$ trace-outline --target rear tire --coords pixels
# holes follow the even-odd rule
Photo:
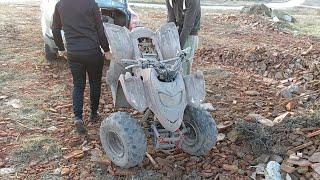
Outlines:
[[[113,163],[122,168],[128,168],[133,167],[139,164],[144,158],[147,148],[147,142],[145,134],[143,129],[135,119],[131,117],[128,113],[118,112],[114,113],[103,121],[100,128],[100,139],[104,150]]]
[[[216,124],[214,120],[210,114],[206,111],[199,108],[191,107],[192,106],[187,106],[187,107],[184,114],[183,121],[185,125],[188,130],[188,132],[184,134],[186,136],[185,137],[182,142],[182,150],[187,153],[193,155],[197,156],[206,155],[213,148],[216,143],[217,139],[217,131]]]
[[[55,48],[50,47],[48,44],[45,44],[44,51],[45,49],[45,59],[47,63],[51,63],[55,61],[57,58],[57,56],[58,50]]]

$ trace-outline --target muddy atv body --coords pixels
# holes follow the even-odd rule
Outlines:
[[[179,40],[179,36],[176,28],[173,23],[164,24],[156,33],[147,28],[137,28],[131,32],[126,28],[110,24],[105,24],[105,30],[113,56],[107,76],[107,80],[112,92],[113,102],[116,108],[123,107],[132,108],[143,114],[143,118],[138,121],[132,117],[128,113],[120,112],[114,113],[102,122],[100,130],[100,136],[103,147],[110,159],[117,165],[124,168],[128,168],[138,165],[143,159],[147,150],[147,137],[150,137],[155,148],[164,152],[168,153],[176,148],[180,148],[191,155],[204,155],[208,153],[216,143],[217,130],[215,122],[210,114],[204,110],[199,108],[205,97],[205,86],[204,77],[202,72],[198,72],[194,74],[183,76],[181,64],[188,59],[189,49],[181,50]]]
[[[111,23],[117,25],[126,27],[129,29],[135,28],[139,20],[137,15],[129,6],[127,0],[95,0],[100,8],[103,22]],[[46,62],[50,62],[54,61],[57,57],[58,49],[54,42],[53,37],[51,26],[52,25],[53,15],[56,4],[59,0],[42,0],[41,5],[41,22],[44,44],[45,56]]]

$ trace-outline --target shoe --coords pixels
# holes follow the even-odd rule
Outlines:
[[[75,122],[75,126],[78,133],[81,134],[85,134],[87,131],[85,127],[84,122],[83,123],[82,119],[78,118],[76,118]]]
[[[93,112],[90,113],[89,122],[93,123],[98,122],[101,118],[100,114],[97,112],[93,113]]]

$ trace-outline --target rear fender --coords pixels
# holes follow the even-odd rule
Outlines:
[[[184,77],[185,89],[186,87],[187,101],[189,105],[199,106],[204,100],[205,98],[205,85],[204,76],[202,72],[200,71],[198,71],[194,74],[188,75]]]
[[[122,89],[128,103],[135,109],[142,113],[143,112],[147,109],[148,106],[147,101],[146,94],[144,88],[143,82],[140,78],[130,75],[132,74],[128,72],[124,75],[120,75],[119,81],[120,81]]]

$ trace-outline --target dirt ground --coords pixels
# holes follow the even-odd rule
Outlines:
[[[136,179],[248,179],[256,169],[251,167],[256,165],[258,157],[251,153],[241,142],[235,143],[231,130],[220,130],[228,137],[218,143],[208,156],[200,157],[192,157],[178,150],[169,155],[154,151],[152,147],[148,148],[149,153],[160,166],[156,167],[147,158],[137,167],[127,170],[119,169],[104,156],[99,139],[99,124],[89,126],[89,136],[78,136],[74,131],[71,99],[72,79],[66,62],[61,60],[54,65],[43,65],[44,59],[39,7],[35,4],[12,4],[0,3],[0,10],[0,125],[0,168],[12,168],[13,173],[0,175],[0,179]],[[310,64],[319,62],[320,42],[318,37],[301,34],[301,31],[289,28],[286,24],[277,24],[263,17],[246,15],[238,12],[204,12],[200,36],[201,44],[192,69],[205,71],[207,95],[206,101],[212,103],[215,109],[211,114],[216,120],[217,124],[228,122],[236,123],[246,119],[249,113],[259,114],[269,119],[273,119],[284,113],[289,112],[295,117],[308,114],[319,110],[319,70]],[[143,25],[155,29],[166,20],[164,10],[134,9],[140,16]],[[100,111],[105,118],[116,110],[112,108],[111,95],[107,84],[103,82],[103,88]],[[293,99],[285,99],[281,93],[284,88],[297,83],[302,89],[303,93],[293,94]],[[89,116],[89,99],[88,88],[86,88],[85,103],[85,118]],[[320,150],[319,139],[312,139],[314,150],[307,150],[306,154]],[[314,174],[300,173],[296,176],[306,179],[316,178]],[[138,119],[141,115],[129,110]],[[287,148],[292,148],[298,144],[289,144]],[[319,14],[315,13],[311,15],[319,19]],[[301,143],[308,140],[305,136]],[[73,155],[72,159],[67,157]]]
[[[250,5],[258,3],[262,3],[279,2],[285,2],[289,0],[251,0],[247,1],[243,0],[203,0],[201,1],[202,5],[229,5],[233,6],[238,5]],[[133,0],[129,2],[149,3],[155,3],[162,4],[166,2],[163,0]]]

